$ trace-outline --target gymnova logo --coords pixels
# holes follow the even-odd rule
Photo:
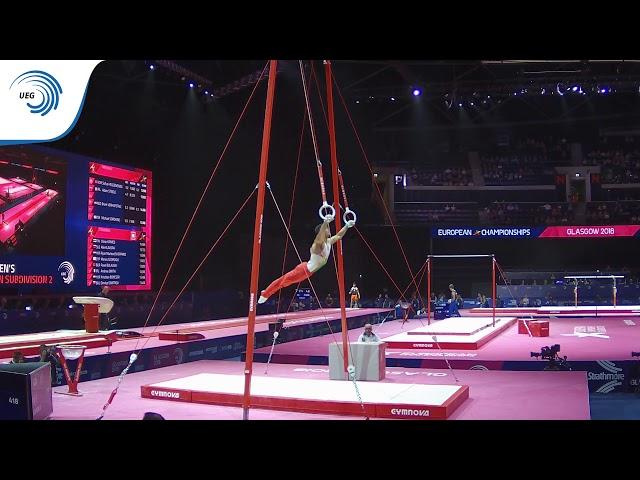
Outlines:
[[[391,409],[391,414],[401,416],[421,416],[426,417],[430,416],[430,410],[406,409],[399,409],[393,408],[395,409]]]
[[[596,373],[592,372],[588,372],[587,377],[589,381],[607,381],[596,390],[597,393],[609,393],[615,389],[618,386],[622,385],[622,381],[624,380],[624,374],[620,373],[623,368],[616,367],[614,362],[606,361],[597,361],[596,363],[603,368],[607,372],[602,372]]]
[[[486,366],[482,365],[475,365],[471,367],[470,370],[476,370],[487,371],[489,370]]]
[[[176,398],[176,399],[180,398],[180,394],[177,392],[171,392],[163,391],[151,390],[150,395],[154,397],[171,398]]]
[[[57,79],[50,74],[41,70],[32,70],[19,75],[11,84],[10,89],[14,89],[18,91],[18,98],[24,101],[32,114],[47,115],[52,109],[57,110],[59,103],[59,99],[63,89]],[[40,101],[40,103],[35,102]]]
[[[75,273],[75,269],[71,263],[67,261],[63,261],[59,266],[58,269],[65,284],[69,284],[73,282]]]

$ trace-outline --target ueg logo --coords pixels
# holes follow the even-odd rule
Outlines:
[[[173,398],[178,399],[181,397],[180,396],[179,392],[173,392],[163,391],[151,390],[150,394],[152,397]]]
[[[400,409],[394,408],[390,410],[392,415],[403,416],[419,416],[426,417],[430,416],[430,410],[406,409]]]
[[[606,361],[597,361],[596,363],[609,373],[602,372],[596,373],[592,372],[588,372],[587,377],[589,381],[607,381],[596,390],[597,393],[609,393],[615,389],[618,386],[622,385],[622,381],[624,380],[624,374],[622,374],[622,368],[616,367],[614,362]]]
[[[41,70],[30,70],[18,76],[10,85],[10,90],[14,89],[18,91],[18,99],[24,102],[32,114],[39,114],[43,116],[47,115],[52,109],[57,110],[62,92],[62,88],[58,80],[50,74]]]
[[[64,261],[59,265],[58,269],[65,284],[71,284],[74,279],[75,271],[74,267],[69,261]]]

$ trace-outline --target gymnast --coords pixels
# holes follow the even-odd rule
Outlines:
[[[329,225],[334,218],[333,215],[326,215],[324,219],[323,223],[315,227],[316,236],[310,250],[310,258],[308,262],[303,262],[290,271],[274,281],[262,292],[258,302],[260,304],[266,302],[268,298],[281,289],[295,283],[298,283],[310,277],[327,263],[331,250],[331,246],[339,240],[343,238],[347,230],[355,225],[355,220],[348,220],[343,228],[332,237]]]

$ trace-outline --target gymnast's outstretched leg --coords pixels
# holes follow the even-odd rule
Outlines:
[[[261,293],[258,303],[261,304],[265,302],[268,298],[281,289],[286,287],[292,284],[301,282],[307,279],[312,275],[307,266],[307,262],[303,262],[298,265],[294,269],[275,280],[264,290]]]

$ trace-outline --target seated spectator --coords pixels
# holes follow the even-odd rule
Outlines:
[[[476,300],[480,308],[487,308],[489,307],[489,303],[488,300],[484,294],[480,293],[478,293]]]
[[[374,304],[376,308],[380,308],[383,307],[384,299],[381,293],[376,297]]]
[[[383,306],[384,308],[388,308],[392,306],[392,301],[389,296],[389,295],[385,293],[384,298]]]
[[[12,359],[9,364],[12,364],[25,363],[25,358],[22,352],[20,351],[15,351],[13,354]]]
[[[328,293],[325,299],[325,306],[328,308],[332,308],[334,305],[334,300],[330,293]]]
[[[364,331],[360,336],[358,339],[358,342],[366,343],[373,342],[377,343],[381,342],[380,338],[373,332],[372,325],[367,323],[364,327]]]

